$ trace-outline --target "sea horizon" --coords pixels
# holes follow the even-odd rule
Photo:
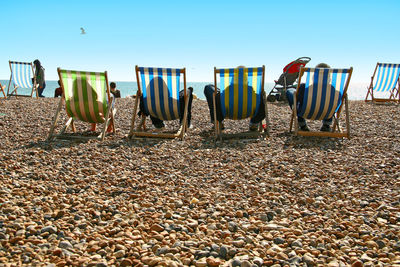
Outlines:
[[[364,100],[367,92],[367,87],[368,83],[350,83],[348,93],[349,100]],[[113,81],[117,84],[117,88],[121,93],[121,97],[129,97],[136,94],[137,90],[137,81]],[[205,100],[205,97],[203,92],[204,88],[207,84],[213,84],[213,82],[187,82],[187,87],[192,87],[194,93],[198,99]],[[43,93],[44,97],[54,97],[54,92],[57,87],[59,87],[56,80],[46,80],[46,87]],[[274,86],[274,83],[270,82],[265,82],[265,89],[267,96]],[[30,94],[30,90],[21,88],[17,90],[19,94]],[[1,83],[6,86],[5,91],[7,93],[8,80],[0,80]]]

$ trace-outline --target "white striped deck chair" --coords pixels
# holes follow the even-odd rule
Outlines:
[[[36,79],[34,77],[34,68],[33,63],[29,62],[23,62],[9,61],[9,65],[11,73],[10,78],[8,85],[7,92],[7,96],[25,96],[32,97],[35,90],[36,93],[36,97],[38,97],[37,87],[36,83]],[[26,89],[30,90],[30,95],[18,95],[17,89]],[[12,84],[12,89],[11,87]],[[11,89],[11,93],[10,90]]]
[[[251,132],[234,133],[232,134],[222,133],[219,123],[216,116],[216,112],[214,112],[215,129],[216,133],[216,139],[243,137],[257,137],[261,135],[265,136],[269,134],[269,128],[268,113],[264,88],[265,65],[260,67],[246,68],[242,67],[218,69],[214,67],[214,86],[220,90],[220,95],[221,111],[222,117],[234,120],[241,120],[251,117],[258,112],[259,108],[261,108],[261,101],[264,101],[265,114],[266,114],[267,127],[265,131],[262,127],[262,122],[259,126],[259,131]],[[217,92],[214,92],[213,103],[216,103]],[[213,110],[217,110],[215,106]]]
[[[377,64],[372,77],[371,78],[371,83],[367,89],[368,91],[365,100],[366,102],[370,101],[383,102],[392,102],[390,101],[400,102],[400,77],[399,79],[400,71],[400,64],[381,63],[377,63]],[[369,95],[371,96],[371,100],[368,100]],[[374,83],[375,74],[377,76]]]
[[[131,137],[135,136],[165,138],[175,138],[179,137],[183,140],[187,127],[187,115],[189,98],[186,89],[186,69],[158,68],[140,67],[136,66],[135,68],[138,87],[129,135]],[[156,118],[163,120],[175,120],[180,118],[180,112],[184,112],[183,117],[182,124],[178,131],[173,133],[145,131],[145,122],[143,119],[143,129],[135,129],[135,122],[141,95],[143,98],[143,105],[146,113]],[[184,110],[180,111],[179,94],[181,86],[181,78],[183,76],[184,106]]]
[[[294,99],[294,103],[296,103],[299,96],[299,88],[303,80],[305,87],[302,104],[299,110],[297,110],[297,105],[293,104],[293,110],[290,125],[290,132],[292,128],[293,121],[295,121],[295,135],[312,136],[345,137],[350,138],[350,129],[348,107],[347,91],[351,77],[353,68],[351,67],[348,69],[321,68],[301,68],[300,72],[299,81]],[[332,118],[335,120],[331,132],[322,132],[302,131],[298,130],[298,125],[296,115],[311,120],[320,120]],[[346,115],[346,131],[342,132],[339,126],[339,119],[343,104],[344,103]]]
[[[188,102],[189,98],[187,94],[186,85],[186,73],[185,68],[181,69],[165,68],[141,67],[135,66],[138,87],[129,135],[131,137],[136,136],[166,138],[174,138],[178,137],[183,139],[187,126],[187,116]],[[143,105],[146,113],[156,118],[163,120],[175,120],[180,118],[180,112],[185,112],[184,113],[181,128],[175,133],[155,132],[145,131],[146,126],[140,130],[135,128],[136,115],[138,111],[139,102],[142,95],[143,97]],[[181,78],[183,75],[184,105],[184,110],[180,111],[179,94],[181,86]],[[146,124],[143,120],[143,126]]]
[[[111,96],[108,84],[107,72],[95,72],[81,71],[65,70],[57,68],[63,91],[63,95],[61,99],[51,127],[48,139],[49,140],[53,138],[94,138],[92,137],[88,137],[65,135],[64,132],[70,125],[75,133],[74,119],[90,123],[104,123],[104,124],[101,134],[97,138],[104,140],[107,128],[110,123],[113,125],[113,131],[115,134],[114,114],[115,116],[114,100]],[[54,131],[64,100],[66,112],[69,118],[64,127],[59,134],[55,135]]]

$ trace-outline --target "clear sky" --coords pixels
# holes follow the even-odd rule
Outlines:
[[[266,66],[266,81],[271,82],[279,77],[285,65],[298,57],[307,56],[312,58],[309,67],[324,61],[334,67],[354,67],[352,82],[368,83],[377,62],[400,63],[400,0],[355,0],[316,1],[240,0],[161,1],[111,0],[106,1],[76,0],[60,1],[48,0],[7,0],[1,2],[1,16],[0,29],[3,37],[0,43],[0,79],[10,79],[9,60],[32,62],[37,57],[46,69],[46,79],[57,80],[56,67],[79,70],[108,71],[110,81],[135,81],[134,66],[175,67],[187,67],[187,81],[213,81],[213,67]],[[81,34],[81,27],[85,28],[86,34]]]

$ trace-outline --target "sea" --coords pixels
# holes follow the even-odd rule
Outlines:
[[[348,90],[349,100],[364,100],[367,92],[367,84],[358,83],[350,84]],[[136,94],[138,88],[136,82],[116,81],[117,88],[121,93],[121,97],[128,97]],[[203,92],[204,88],[207,84],[213,84],[213,82],[187,82],[187,87],[192,87],[194,93],[198,99],[206,100]],[[54,97],[54,92],[57,87],[59,87],[57,81],[49,80],[46,83],[46,87],[43,93],[44,97]],[[274,86],[274,83],[270,83],[266,82],[265,85],[265,90],[268,95]],[[30,94],[30,90],[20,88],[22,89],[18,89],[18,94]],[[8,80],[0,80],[1,84],[6,86],[5,92],[7,93]],[[183,88],[183,86],[180,87]]]

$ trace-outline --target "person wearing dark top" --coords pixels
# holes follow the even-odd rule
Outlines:
[[[187,119],[187,124],[188,128],[192,129],[191,118],[191,114],[193,95],[193,88],[189,87],[187,91],[187,92],[189,98],[188,102]],[[180,122],[181,124],[183,119],[184,113],[185,102],[184,99],[184,90],[179,91],[179,106]],[[144,105],[143,94],[140,97],[139,112],[138,116],[145,115],[143,116],[142,117],[142,121],[138,126],[137,130],[141,130],[141,129],[144,117],[149,115],[145,111]],[[151,119],[152,123],[156,129],[161,129],[165,127],[163,120],[157,118],[150,115],[150,119]]]
[[[116,84],[115,82],[111,82],[110,85],[110,91],[116,99],[117,98],[121,98],[120,90],[116,89]]]
[[[44,97],[43,94],[43,92],[46,86],[45,79],[44,69],[41,65],[40,61],[37,59],[33,62],[35,66],[35,73],[36,83],[38,86],[37,90],[38,90],[39,97]]]
[[[303,100],[305,89],[305,85],[306,84],[302,83],[299,85],[299,89],[296,106],[297,110],[301,110],[301,109],[303,105]],[[294,88],[291,88],[287,89],[286,94],[290,108],[292,109],[294,104],[294,96],[296,93],[296,89]],[[331,126],[333,119],[333,117],[330,118],[322,120],[322,126],[320,130],[321,131],[326,132],[330,132],[331,130]],[[309,131],[306,120],[303,117],[297,116],[298,124],[300,130],[305,131]],[[315,67],[318,68],[330,68],[329,64],[324,63],[320,63]],[[335,89],[331,84],[332,90],[336,90]]]
[[[62,89],[61,84],[59,79],[58,82],[59,87],[55,89],[54,97],[57,98],[57,97],[61,97],[63,92]]]

